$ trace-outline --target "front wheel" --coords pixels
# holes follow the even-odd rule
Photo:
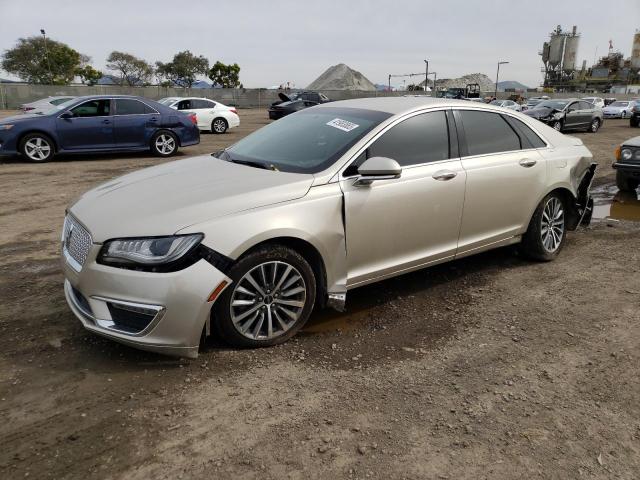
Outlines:
[[[556,258],[563,246],[566,238],[565,217],[565,209],[563,199],[558,193],[552,192],[541,201],[533,215],[528,228],[522,240],[521,247],[524,253],[531,258],[540,261],[550,261]]]
[[[52,159],[54,154],[54,143],[49,136],[39,133],[31,133],[22,138],[20,142],[19,149],[20,153],[28,160],[35,163],[42,163]]]
[[[640,184],[640,180],[630,178],[630,177],[623,172],[617,169],[616,174],[616,184],[619,190],[625,192],[632,192],[636,190]]]
[[[626,119],[627,117],[627,111],[622,111],[621,116],[622,119]]]
[[[304,325],[308,319],[314,306],[316,294],[316,282],[313,270],[305,258],[295,251],[287,247],[279,245],[267,245],[241,258],[228,272],[228,276],[233,280],[233,284],[225,290],[215,304],[212,313],[212,323],[223,340],[236,347],[265,347],[285,342],[297,333]]]
[[[558,120],[552,124],[552,126],[556,131],[561,132],[563,127],[562,121]]]
[[[176,136],[172,132],[166,131],[159,131],[151,138],[151,150],[154,155],[162,157],[169,157],[177,153],[178,149],[178,141]]]
[[[601,124],[600,120],[596,118],[597,119],[593,119],[589,127],[589,129],[588,131],[592,133],[596,133],[600,127],[602,125]]]
[[[226,120],[222,118],[217,118],[213,120],[211,129],[213,133],[220,134],[224,134],[228,128],[228,124]]]

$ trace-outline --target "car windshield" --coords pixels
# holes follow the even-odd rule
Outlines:
[[[49,103],[56,106],[73,99],[72,97],[63,97],[65,98],[60,98],[51,100]]]
[[[176,98],[172,97],[166,97],[168,98],[163,98],[157,101],[160,103],[164,105],[169,105],[177,100]]]
[[[564,109],[565,106],[569,103],[568,101],[560,100],[547,100],[541,102],[537,104],[535,108],[546,108],[560,110]]]
[[[615,101],[617,102],[614,102],[609,106],[614,107],[627,107],[629,104],[629,102]]]
[[[367,133],[391,115],[385,112],[351,108],[332,108],[312,107],[285,117],[262,128],[225,150],[220,157],[227,160],[295,173],[316,173],[326,169]]]
[[[65,101],[56,105],[51,106],[51,108],[42,111],[41,115],[45,115],[49,114],[63,110],[72,105],[76,102],[77,99],[73,98]]]

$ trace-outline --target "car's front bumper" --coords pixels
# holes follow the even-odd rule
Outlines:
[[[632,163],[618,162],[614,162],[612,165],[613,168],[617,170],[623,171],[623,172],[632,174],[634,176],[640,176],[640,163]]]
[[[64,253],[62,261],[65,278],[64,288],[66,299],[71,309],[86,329],[119,342],[141,349],[169,355],[195,358],[198,354],[198,348],[203,328],[209,318],[212,304],[209,300],[211,293],[224,281],[230,284],[230,279],[203,258],[187,268],[176,272],[162,273],[129,270],[98,264],[95,259],[102,245],[93,244],[82,268],[78,272]],[[149,320],[147,325],[138,331],[128,329],[117,323],[116,315],[137,315]],[[147,318],[138,312],[146,312]]]

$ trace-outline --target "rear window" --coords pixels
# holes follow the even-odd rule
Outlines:
[[[460,112],[462,119],[466,140],[468,152],[469,156],[512,151],[521,149],[520,139],[513,129],[502,116],[496,113],[492,113],[479,111],[461,110]]]
[[[116,99],[116,115],[139,115],[143,114],[152,113],[152,109],[141,102],[137,100],[129,99]]]

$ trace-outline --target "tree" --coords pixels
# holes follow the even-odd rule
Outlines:
[[[94,85],[102,78],[103,74],[101,71],[94,69],[91,65],[86,65],[82,67],[78,67],[75,71],[75,75],[79,76],[83,82],[90,86]]]
[[[51,84],[61,85],[70,83],[76,75],[76,69],[80,67],[90,58],[81,54],[64,43],[49,39],[46,40],[38,35],[26,38],[20,38],[14,48],[5,51],[2,57],[2,68],[8,72],[30,83]]]
[[[165,79],[178,86],[187,88],[191,88],[198,74],[207,75],[209,68],[209,62],[204,56],[196,56],[188,50],[176,54],[171,62],[166,63],[156,62],[156,72],[159,77]]]
[[[112,51],[107,59],[107,68],[118,73],[118,82],[121,86],[126,84],[131,86],[147,84],[153,75],[154,71],[152,66],[142,59],[140,59],[131,54],[117,51]]]
[[[209,77],[215,86],[217,84],[225,88],[237,88],[241,85],[239,79],[240,66],[237,63],[226,65],[219,61],[217,61],[209,71]]]

